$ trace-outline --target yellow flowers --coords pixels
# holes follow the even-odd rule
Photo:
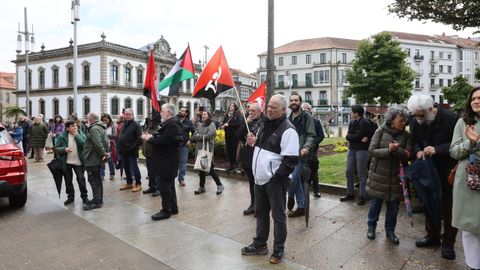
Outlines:
[[[215,143],[216,145],[221,144],[225,144],[225,132],[222,128],[222,130],[219,129],[217,130],[216,131]]]

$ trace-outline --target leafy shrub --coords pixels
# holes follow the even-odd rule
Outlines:
[[[339,153],[347,152],[348,151],[348,147],[344,144],[346,143],[341,142],[337,142],[335,145],[335,148],[333,150],[334,152]]]

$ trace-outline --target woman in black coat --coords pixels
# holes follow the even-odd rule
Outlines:
[[[229,167],[226,171],[231,171],[236,168],[237,163],[236,160],[236,156],[238,141],[236,137],[236,133],[242,122],[241,117],[243,116],[238,112],[239,107],[234,103],[230,104],[228,112],[225,115],[224,119],[220,128],[225,130],[225,139],[227,154],[229,161]]]

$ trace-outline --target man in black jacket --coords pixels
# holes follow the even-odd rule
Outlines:
[[[441,222],[440,217],[434,217],[430,216],[426,213],[425,226],[427,233],[426,237],[416,241],[416,247],[422,247],[435,246],[442,245],[442,257],[451,260],[455,259],[455,255],[454,246],[457,233],[457,229],[451,226],[452,212],[452,188],[448,183],[448,175],[451,169],[456,165],[456,161],[450,157],[449,150],[454,130],[457,120],[457,116],[451,112],[435,106],[432,97],[425,95],[412,95],[408,101],[408,108],[415,118],[410,124],[410,130],[412,134],[413,148],[416,158],[426,158],[430,157],[435,165],[441,182],[442,198],[443,202],[442,207],[444,234],[441,236]]]
[[[121,129],[119,136],[119,146],[118,151],[121,156],[121,159],[123,163],[123,167],[125,171],[127,179],[127,183],[121,186],[119,190],[125,190],[132,189],[132,192],[137,192],[142,190],[141,181],[141,176],[140,171],[138,165],[138,158],[139,148],[142,143],[141,134],[142,136],[142,130],[139,124],[134,121],[134,115],[132,109],[129,108],[124,110],[124,123]],[[135,187],[133,184],[132,173],[135,178]]]
[[[225,115],[222,124],[220,128],[225,130],[225,143],[227,154],[229,161],[229,166],[227,171],[232,171],[236,169],[237,163],[236,158],[236,154],[238,143],[238,141],[236,137],[236,133],[238,129],[242,123],[242,114],[238,111],[239,107],[235,103],[231,103],[229,107],[228,111]]]
[[[312,184],[314,197],[319,198],[321,197],[319,190],[319,183],[318,172],[319,166],[318,153],[319,145],[323,140],[325,136],[322,125],[320,120],[312,117],[315,125],[316,135],[316,139],[312,153],[312,158],[308,161],[308,165],[310,169],[310,175],[309,180]],[[302,103],[302,109],[307,112],[311,115],[312,113],[312,106],[308,103]]]
[[[178,214],[178,208],[174,180],[178,173],[179,159],[179,147],[183,137],[178,122],[173,118],[175,114],[175,107],[171,104],[167,103],[161,106],[161,124],[159,129],[154,135],[148,134],[142,135],[142,139],[149,142],[153,145],[152,158],[151,156],[152,163],[157,165],[150,168],[153,169],[153,173],[159,180],[159,188],[162,201],[162,210],[151,217],[154,220],[159,220],[168,219],[173,214]]]
[[[257,134],[250,133],[247,139],[247,143],[254,147],[254,152],[252,166],[255,182],[255,210],[257,217],[256,236],[252,244],[246,247],[242,248],[242,255],[263,255],[268,254],[267,242],[269,234],[270,222],[270,210],[274,223],[274,233],[273,252],[270,258],[270,263],[275,264],[280,263],[282,259],[284,251],[284,245],[287,234],[286,217],[285,213],[286,195],[289,184],[290,176],[298,162],[299,151],[299,139],[294,127],[286,117],[287,100],[283,95],[277,94],[272,96],[268,104],[267,114],[267,118],[264,125]]]
[[[190,137],[195,133],[195,127],[193,123],[189,118],[189,109],[185,107],[180,108],[180,109],[176,120],[180,123],[181,131],[184,137],[183,141],[180,145],[180,159],[178,177],[178,181],[181,186],[185,186],[185,180],[184,182],[186,171],[186,166],[188,159],[189,148],[191,144]]]
[[[254,151],[254,147],[250,145],[246,144],[242,151],[241,160],[241,164],[242,168],[245,172],[249,180],[250,196],[250,203],[249,207],[245,210],[243,212],[244,215],[252,215],[255,211],[255,197],[254,190],[255,182],[252,169],[252,160]],[[248,109],[248,114],[247,121],[249,129],[253,134],[257,134],[257,133],[263,124],[263,116],[261,107],[256,103],[251,103]],[[248,134],[247,129],[245,125],[241,125],[236,134],[237,140],[241,141],[245,141]]]
[[[28,152],[28,132],[30,128],[28,117],[24,116],[19,116],[19,126],[21,126],[23,130],[23,135],[22,144],[24,155],[27,156]]]
[[[361,206],[365,205],[366,169],[367,171],[368,151],[370,142],[368,136],[370,126],[370,122],[363,118],[364,110],[362,106],[358,105],[353,105],[351,108],[351,121],[350,121],[346,139],[349,143],[347,157],[346,171],[347,183],[347,194],[339,199],[342,202],[354,200],[354,173],[356,170],[360,185],[360,197],[357,204]]]

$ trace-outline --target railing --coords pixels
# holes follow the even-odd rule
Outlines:
[[[435,91],[439,89],[440,89],[440,85],[436,84],[432,84],[434,85],[430,85],[430,89],[431,91]]]
[[[439,59],[437,58],[439,57],[431,56],[429,60],[431,62],[438,62]]]
[[[423,61],[424,60],[424,56],[422,55],[414,55],[414,61]]]
[[[319,99],[318,101],[318,105],[327,105],[328,104],[328,100],[326,99]]]
[[[418,91],[419,90],[423,89],[423,84],[417,84],[419,85],[415,85],[414,89]]]

